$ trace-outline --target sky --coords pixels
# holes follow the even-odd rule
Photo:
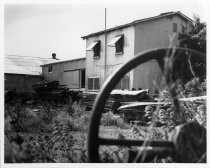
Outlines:
[[[56,53],[58,59],[67,60],[78,58],[85,57],[85,40],[81,39],[82,36],[99,31],[103,30],[105,25],[105,8],[107,8],[107,28],[131,22],[135,20],[141,19],[158,15],[161,13],[173,11],[179,11],[191,18],[193,18],[193,14],[199,15],[202,21],[207,21],[207,10],[206,6],[207,2],[206,0],[187,0],[183,1],[179,0],[173,1],[158,0],[158,1],[149,0],[145,1],[123,1],[115,3],[95,3],[97,2],[89,3],[49,3],[45,4],[41,3],[30,4],[20,3],[4,3],[4,55],[18,55],[51,58],[51,53]]]

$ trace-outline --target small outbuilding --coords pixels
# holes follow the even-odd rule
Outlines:
[[[86,65],[86,59],[84,58],[78,58],[80,59],[67,60],[63,61],[59,61],[51,63],[47,63],[43,65],[42,66],[42,70],[43,76],[45,80],[54,80],[59,81],[60,86],[61,85],[64,85],[70,89],[70,90],[79,91],[83,91],[85,88],[85,77],[86,71],[85,73]]]
[[[5,56],[4,65],[5,63],[4,72],[4,78],[5,90],[15,91],[18,94],[31,94],[32,88],[33,85],[43,80],[42,70],[40,66],[43,64],[53,62],[58,60],[51,58],[29,57],[31,56],[8,55]]]

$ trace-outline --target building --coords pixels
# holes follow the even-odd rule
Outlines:
[[[30,94],[32,90],[32,86],[37,83],[43,80],[42,71],[41,65],[46,63],[53,62],[57,61],[55,57],[54,58],[48,58],[32,57],[28,56],[10,55],[6,55],[4,60],[5,64],[4,78],[5,82],[5,90],[11,90],[16,91],[17,94]]]
[[[71,90],[84,90],[85,86],[85,73],[86,75],[85,69],[86,65],[85,60],[87,59],[83,58],[78,59],[64,61],[60,61],[52,63],[49,63],[42,65],[42,72],[45,80],[58,80],[61,85],[65,85]]]
[[[99,91],[102,85],[108,76],[114,72],[120,66],[124,64],[129,60],[133,58],[136,54],[153,48],[162,47],[167,47],[171,44],[179,46],[178,35],[180,32],[184,32],[189,30],[189,26],[192,22],[192,20],[178,11],[179,12],[173,12],[163,13],[157,16],[139,20],[134,21],[130,23],[94,33],[87,35],[81,38],[86,41],[86,91]],[[138,88],[155,90],[154,82],[161,82],[162,75],[160,71],[159,67],[155,61],[150,61],[134,69],[126,75],[121,80],[116,88],[122,89],[126,89],[130,90],[133,88],[138,89]],[[169,40],[173,37],[173,41]]]

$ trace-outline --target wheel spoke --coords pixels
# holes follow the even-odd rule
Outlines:
[[[117,139],[111,139],[99,138],[98,141],[99,139],[99,144],[102,145],[113,145],[130,146],[142,146],[146,141],[147,146],[158,147],[167,147],[174,148],[174,146],[173,142],[167,141],[151,141],[137,140],[133,140],[119,139],[115,140]]]

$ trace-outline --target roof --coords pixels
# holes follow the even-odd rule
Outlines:
[[[159,15],[152,17],[142,19],[138,20],[136,20],[132,22],[118,26],[108,29],[107,28],[106,32],[109,32],[114,31],[114,30],[123,28],[128,27],[132,25],[138,24],[139,23],[148,21],[161,18],[170,16],[174,15],[178,15],[184,19],[192,23],[194,21],[188,17],[180,12],[181,11],[176,11],[178,12],[170,12],[162,13]],[[99,35],[104,33],[105,31],[106,30],[103,30],[101,31],[89,34],[85,36],[80,37],[83,39],[86,39],[93,36]]]
[[[34,57],[28,56],[10,55],[6,55],[5,58],[4,62],[5,68],[4,66],[5,73],[14,74],[34,75],[41,75],[42,73],[42,69],[40,66],[46,63],[54,62],[58,60],[56,60],[51,58],[46,58]]]
[[[72,62],[81,60],[85,60],[87,58],[83,57],[85,58],[80,58],[68,60],[64,60],[53,62],[46,63],[41,65],[42,66],[52,65],[61,63]]]

